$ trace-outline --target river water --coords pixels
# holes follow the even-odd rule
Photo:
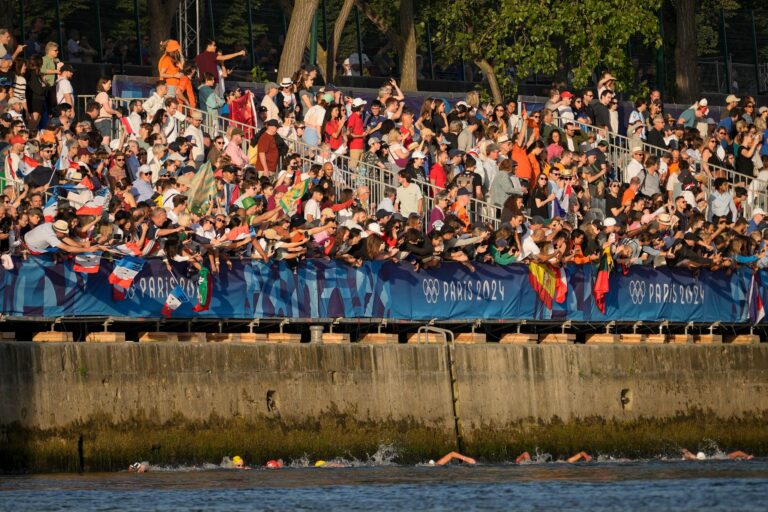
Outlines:
[[[544,510],[635,511],[768,510],[768,459],[733,461],[720,459],[703,461],[654,460],[650,461],[622,461],[604,460],[573,464],[558,462],[443,467],[364,464],[341,468],[315,468],[306,463],[275,470],[258,468],[250,471],[222,469],[212,465],[198,468],[171,468],[153,467],[146,473],[45,474],[0,477],[0,510],[35,511],[83,510],[88,511],[134,511],[199,510],[204,511],[259,510],[461,510]]]

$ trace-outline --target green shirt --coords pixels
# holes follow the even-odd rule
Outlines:
[[[55,82],[57,75],[53,74],[46,74],[46,71],[56,70],[59,59],[54,59],[46,55],[43,58],[43,62],[41,68],[41,73],[45,82],[49,86],[53,86]]]

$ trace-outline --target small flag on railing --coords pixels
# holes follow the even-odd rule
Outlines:
[[[199,272],[198,281],[198,288],[197,292],[198,304],[193,307],[193,311],[198,312],[206,311],[210,308],[210,304],[213,284],[210,276],[210,272],[206,267],[202,267]]]
[[[189,298],[180,285],[177,285],[169,294],[160,313],[167,318],[171,316],[173,312],[181,306],[181,304],[189,302]]]
[[[43,210],[43,214],[45,221],[50,223],[54,221],[56,216],[58,212],[58,198],[54,193],[48,200],[44,206]]]
[[[126,256],[115,263],[113,271],[108,278],[108,282],[113,285],[113,298],[116,300],[123,300],[127,291],[131,287],[136,276],[142,270],[145,260],[131,256]]]
[[[101,216],[103,212],[104,206],[107,201],[107,197],[99,195],[92,199],[76,210],[76,215],[84,215]]]
[[[126,134],[127,135],[135,135],[136,133],[133,126],[132,125],[129,118],[127,117],[121,117],[120,120]]]
[[[749,321],[753,324],[757,324],[763,320],[765,316],[765,310],[760,291],[761,288],[759,274],[757,270],[753,274],[750,285],[749,296]]]
[[[100,266],[101,256],[102,254],[100,250],[92,253],[80,253],[75,256],[73,268],[75,272],[90,274],[93,274],[98,272]]]

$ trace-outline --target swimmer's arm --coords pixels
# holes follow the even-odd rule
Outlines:
[[[451,460],[456,459],[460,460],[468,464],[475,465],[477,460],[463,455],[456,452],[450,452],[437,461],[435,464],[440,466],[448,464]]]

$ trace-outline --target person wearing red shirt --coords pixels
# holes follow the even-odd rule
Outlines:
[[[325,120],[323,126],[323,140],[329,144],[331,150],[335,151],[341,147],[344,141],[343,134],[343,130],[345,125],[344,110],[339,105],[334,103],[327,108]]]
[[[437,192],[444,190],[447,179],[447,174],[444,166],[448,163],[448,155],[447,151],[440,151],[437,156],[437,162],[430,168],[429,175],[429,180],[433,188],[431,192],[433,196]]]
[[[367,102],[360,98],[355,98],[352,102],[351,108],[352,112],[346,124],[349,150],[349,164],[351,169],[357,169],[361,157],[365,148],[365,140],[366,132],[361,113],[362,108]]]
[[[259,138],[257,145],[258,157],[256,165],[256,169],[260,172],[262,176],[272,176],[276,170],[279,157],[279,151],[275,139],[275,134],[277,133],[278,123],[276,120],[268,120],[265,124],[265,132]]]

